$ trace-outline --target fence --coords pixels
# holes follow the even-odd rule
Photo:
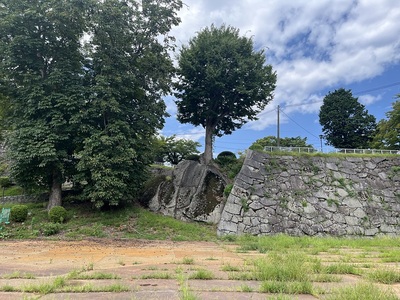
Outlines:
[[[330,151],[326,153],[333,153],[354,154],[385,154],[400,155],[400,150],[390,150],[370,149],[335,149]],[[263,149],[268,152],[288,152],[305,153],[309,153],[324,152],[318,150],[314,148],[300,147],[281,147],[271,146],[267,146]]]

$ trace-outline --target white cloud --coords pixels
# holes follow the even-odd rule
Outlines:
[[[357,1],[339,0],[334,1],[324,0],[220,0],[214,1],[186,0],[187,7],[183,8],[180,14],[183,23],[172,31],[178,42],[184,44],[200,30],[214,23],[218,25],[222,23],[239,28],[244,36],[252,36],[257,47],[266,49],[267,62],[272,64],[278,75],[278,80],[273,105],[288,106],[287,112],[316,113],[319,109],[323,98],[322,91],[336,88],[376,77],[386,70],[388,65],[400,62],[400,40],[398,36],[400,29],[400,11],[398,0],[382,0],[378,2],[371,0],[361,0]],[[268,113],[273,107],[271,102],[260,116],[259,120],[248,124],[249,128],[259,130],[275,124],[277,118]],[[379,100],[379,96],[365,95],[359,98],[363,103],[370,104]],[[171,112],[175,110],[168,105]]]
[[[368,94],[357,97],[359,101],[359,102],[365,105],[370,105],[376,102],[381,100],[382,98],[382,96],[381,95],[375,96]]]

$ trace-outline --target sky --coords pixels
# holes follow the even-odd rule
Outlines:
[[[230,135],[215,139],[214,148],[214,156],[223,151],[242,152],[258,139],[271,135],[277,136],[277,107],[280,106],[280,137],[296,137],[307,138],[307,142],[319,150],[327,152],[334,150],[320,139],[322,129],[319,123],[318,114],[324,98],[327,94],[341,88],[350,89],[354,95],[378,121],[385,117],[400,90],[400,2],[396,0],[258,0],[184,0],[184,5],[179,14],[182,22],[170,32],[176,37],[178,49],[184,45],[200,31],[212,24],[219,26],[223,24],[238,28],[242,35],[253,39],[255,50],[264,49],[267,63],[272,65],[277,74],[277,86],[274,93],[274,98],[259,115],[259,119],[248,123]],[[204,145],[205,128],[179,123],[176,119],[177,110],[173,96],[166,96],[165,100],[169,116],[161,133],[165,136],[177,135],[177,137],[195,140]]]

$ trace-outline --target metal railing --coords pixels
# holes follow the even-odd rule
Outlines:
[[[400,150],[391,150],[371,149],[335,149],[331,150],[325,152],[327,153],[333,153],[354,154],[387,154],[400,155]],[[287,152],[306,153],[310,153],[323,152],[325,151],[321,151],[314,148],[300,147],[282,147],[270,146],[266,146],[265,145],[264,150],[268,152]]]
[[[314,148],[302,147],[283,147],[269,146],[265,146],[264,149],[265,151],[272,152],[288,152],[307,153],[314,153],[319,151]]]

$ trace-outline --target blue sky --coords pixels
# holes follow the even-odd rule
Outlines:
[[[307,137],[307,141],[319,150],[321,129],[318,119],[318,113],[324,97],[328,92],[340,88],[351,89],[354,95],[378,121],[383,118],[395,100],[395,95],[400,94],[400,2],[396,0],[361,0],[357,1],[341,0],[184,0],[185,5],[180,12],[182,23],[173,29],[172,34],[176,37],[178,46],[184,45],[201,30],[213,23],[217,25],[225,24],[239,28],[241,34],[252,38],[257,49],[265,49],[267,63],[272,65],[278,76],[277,86],[274,99],[259,116],[259,120],[248,123],[233,133],[215,140],[214,149],[215,154],[225,150],[236,152],[245,150],[257,139],[277,133],[277,106],[281,106],[280,123],[280,137]],[[165,126],[161,133],[165,136],[176,135],[181,138],[192,139],[204,144],[204,128],[176,122],[176,108],[172,95],[165,99],[171,117],[167,118]],[[323,150],[328,151],[332,149],[324,144]]]

